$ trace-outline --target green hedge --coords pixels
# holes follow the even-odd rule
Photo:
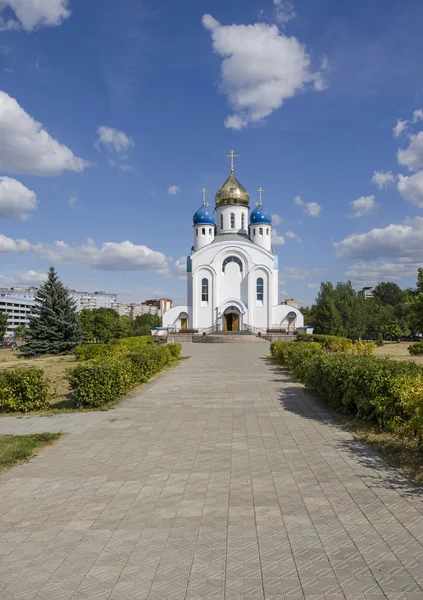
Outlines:
[[[357,356],[346,354],[327,352],[318,344],[291,342],[277,342],[272,345],[272,356],[280,363],[292,369],[295,377],[309,389],[316,392],[336,408],[376,423],[383,428],[417,437],[421,445],[423,434],[423,367],[409,361],[401,362],[365,355]]]
[[[316,342],[320,344],[325,348],[333,352],[340,352],[354,354],[373,354],[377,344],[367,341],[360,341],[354,342],[347,338],[329,335],[309,334],[299,334],[297,337],[298,342]]]
[[[129,351],[138,349],[143,347],[147,344],[153,343],[151,336],[141,336],[139,337],[124,338],[118,341],[114,341],[109,343],[95,344],[86,344],[75,348],[74,352],[77,359],[81,361],[92,360],[102,360],[107,358],[120,356]]]
[[[422,355],[423,353],[423,341],[410,345],[408,348],[410,354],[415,355]]]
[[[125,342],[124,344],[118,343],[115,354],[102,359],[97,355],[94,360],[86,360],[76,367],[68,371],[68,377],[76,405],[80,407],[97,407],[114,401],[134,387],[149,380],[155,374],[179,358],[182,348],[181,344],[168,344],[161,346],[146,343],[136,344]]]
[[[326,345],[333,341],[342,339],[343,340],[348,338],[344,338],[337,336],[332,335],[314,334],[297,334],[297,340],[303,342],[317,342]]]
[[[48,408],[50,399],[52,395],[49,381],[45,376],[43,370],[38,368],[30,368],[21,367],[13,369],[8,369],[0,370],[0,411],[5,412],[19,411],[20,412],[26,412]]]

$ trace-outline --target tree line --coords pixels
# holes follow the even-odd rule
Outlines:
[[[335,285],[330,282],[322,282],[315,303],[310,307],[302,307],[301,311],[304,316],[306,325],[314,325],[314,333],[340,336],[352,339],[369,339],[373,340],[394,339],[398,340],[404,337],[414,337],[423,332],[423,269],[419,269],[416,288],[401,289],[395,282],[381,282],[373,289],[373,298],[363,298],[353,288],[351,282],[339,282]]]

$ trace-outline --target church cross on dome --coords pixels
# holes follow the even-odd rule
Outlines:
[[[264,191],[262,187],[260,187],[257,191],[259,192],[260,196],[260,198],[258,202],[256,202],[256,206],[258,206],[262,205],[262,195],[263,191]]]
[[[235,150],[232,149],[226,156],[231,159],[231,173],[234,173],[234,159],[240,156],[235,153]]]
[[[207,206],[209,205],[206,199],[206,194],[207,190],[208,189],[204,188],[200,191],[203,193],[203,205]]]

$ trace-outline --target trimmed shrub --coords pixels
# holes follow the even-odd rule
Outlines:
[[[422,355],[423,353],[423,341],[412,344],[408,347],[409,353],[413,355]]]
[[[95,344],[88,344],[76,347],[74,351],[76,358],[81,361],[98,359],[99,361],[107,358],[119,356],[136,349],[142,348],[149,344],[154,343],[151,337],[143,336],[138,337],[124,338],[118,341],[114,341],[109,343]]]
[[[365,355],[357,355],[328,352],[323,350],[307,350],[312,344],[303,344],[296,342],[274,344],[272,355],[276,360],[292,369],[297,379],[309,389],[317,393],[336,408],[376,423],[382,428],[415,436],[421,445],[423,433],[423,368],[412,362],[401,362]],[[278,344],[284,344],[285,348],[278,348]],[[295,349],[288,346],[297,346]]]
[[[297,334],[297,340],[303,342],[317,342],[323,345],[327,345],[331,342],[339,340],[345,340],[348,338],[343,338],[338,336],[318,334]]]
[[[5,412],[17,411],[22,412],[44,409],[49,407],[49,401],[52,396],[50,382],[45,376],[43,370],[38,368],[29,368],[22,367],[14,369],[8,369],[0,370],[0,411]]]
[[[104,357],[101,356],[102,350],[90,360],[86,360],[75,368],[68,371],[68,377],[76,404],[81,407],[97,407],[114,401],[126,393],[135,386],[146,382],[155,374],[179,358],[182,348],[181,344],[168,344],[161,346],[143,341],[138,338],[127,338],[135,341],[121,341],[115,344],[98,345],[112,348],[112,354]]]
[[[347,338],[335,336],[314,334],[299,334],[297,337],[298,342],[316,342],[320,344],[325,348],[333,352],[349,353],[354,354],[365,354],[369,355],[374,353],[376,346],[373,342],[367,342],[363,341],[355,342]]]

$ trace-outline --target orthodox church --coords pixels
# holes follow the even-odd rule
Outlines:
[[[249,330],[284,329],[291,332],[303,325],[303,316],[299,310],[289,305],[279,304],[278,293],[278,259],[272,247],[272,221],[262,202],[262,188],[258,189],[261,197],[250,214],[250,198],[248,192],[235,176],[234,171],[235,152],[231,150],[231,171],[228,178],[215,195],[215,211],[210,210],[203,188],[203,204],[195,213],[193,219],[194,244],[187,260],[187,306],[175,306],[163,315],[163,326],[179,330],[187,329],[233,331]]]

